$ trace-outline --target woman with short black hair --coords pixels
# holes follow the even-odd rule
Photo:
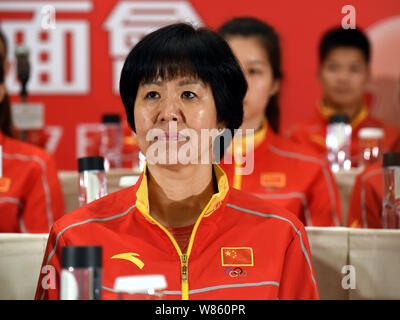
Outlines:
[[[136,135],[141,151],[147,156],[147,166],[136,185],[111,194],[78,209],[56,222],[50,234],[43,264],[54,266],[59,280],[62,247],[68,245],[101,245],[103,249],[103,299],[115,299],[114,281],[117,277],[127,275],[165,274],[168,286],[164,294],[169,299],[318,299],[318,292],[306,234],[302,223],[288,211],[236,190],[230,189],[224,171],[212,162],[213,138],[207,135],[199,144],[196,138],[202,137],[203,129],[220,133],[237,129],[241,125],[243,111],[242,100],[246,92],[246,81],[234,56],[226,42],[216,34],[206,29],[197,29],[185,24],[175,24],[160,29],[144,37],[129,53],[121,73],[120,91],[129,122]],[[40,277],[35,299],[59,299],[59,288],[47,288],[42,286],[43,275]],[[182,161],[186,156],[190,161]]]

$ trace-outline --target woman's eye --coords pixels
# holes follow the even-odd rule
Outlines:
[[[159,96],[158,92],[155,91],[151,91],[147,93],[145,97],[147,99],[155,99],[159,97]]]
[[[182,94],[182,98],[187,99],[192,99],[198,96],[194,93],[190,91],[184,91]]]
[[[255,74],[259,74],[262,72],[260,70],[251,68],[251,69],[248,70],[248,74],[251,75]]]

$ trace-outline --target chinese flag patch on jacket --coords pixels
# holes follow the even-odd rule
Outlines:
[[[252,266],[254,265],[253,260],[253,253],[252,248],[246,247],[222,247],[221,250],[222,266]]]

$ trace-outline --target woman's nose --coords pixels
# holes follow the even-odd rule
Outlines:
[[[178,102],[175,101],[170,99],[164,99],[166,100],[162,102],[161,107],[161,108],[158,119],[159,121],[164,122],[174,121],[181,122],[183,118],[181,109]]]

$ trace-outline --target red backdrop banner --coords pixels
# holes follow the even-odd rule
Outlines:
[[[291,0],[270,1],[260,0],[234,1],[224,0],[152,1],[83,0],[55,1],[2,1],[0,3],[0,27],[8,38],[11,67],[7,79],[7,86],[13,102],[19,102],[19,84],[16,79],[14,51],[18,44],[25,43],[30,50],[31,76],[28,84],[29,102],[42,102],[45,107],[45,124],[62,128],[61,140],[54,154],[60,169],[76,169],[76,128],[78,124],[100,122],[102,113],[116,112],[122,115],[124,111],[118,92],[118,77],[124,58],[134,44],[146,33],[158,27],[178,20],[206,26],[214,30],[228,19],[238,16],[255,16],[274,26],[280,35],[283,55],[282,61],[284,76],[280,100],[282,119],[281,126],[283,131],[297,122],[305,119],[314,111],[320,90],[317,79],[318,43],[321,36],[328,28],[341,25],[346,13],[342,13],[342,9],[346,4],[354,7],[357,26],[375,35],[375,29],[387,20],[398,27],[400,16],[400,2],[396,0],[328,0],[324,1],[316,0],[295,1]],[[383,72],[383,76],[399,79],[400,67],[398,62],[390,76]],[[384,33],[390,32],[394,27],[389,27]],[[395,100],[399,105],[400,93]]]

